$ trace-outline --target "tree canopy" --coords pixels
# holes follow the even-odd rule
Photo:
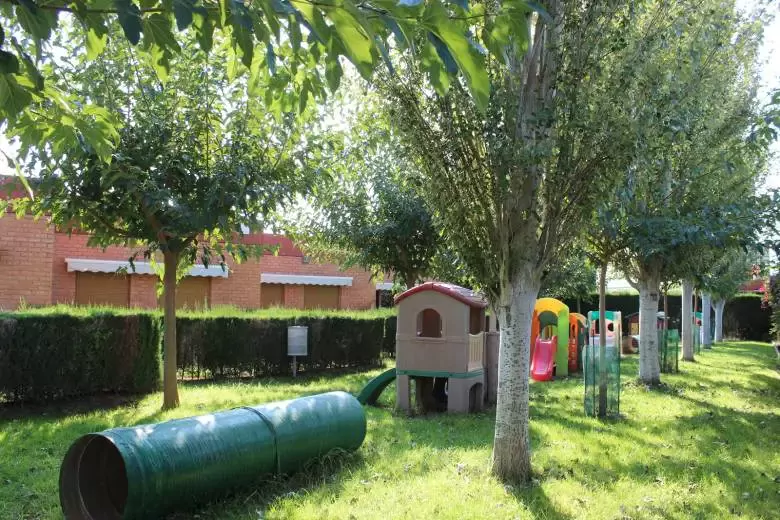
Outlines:
[[[106,162],[118,140],[115,121],[93,99],[76,105],[70,86],[56,81],[61,66],[73,58],[96,59],[110,45],[135,47],[163,83],[169,80],[171,64],[190,38],[206,53],[221,47],[223,59],[219,66],[232,78],[246,74],[251,95],[263,98],[271,111],[281,112],[300,105],[305,106],[309,97],[324,97],[326,89],[337,90],[344,72],[344,57],[367,79],[381,63],[391,68],[390,51],[397,48],[422,60],[437,88],[460,74],[479,107],[486,107],[490,87],[485,66],[485,49],[475,45],[469,35],[469,20],[485,16],[480,4],[470,9],[468,2],[433,0],[343,0],[323,2],[304,0],[140,0],[56,0],[43,2],[32,0],[0,0],[0,124],[6,125],[6,135],[19,137],[23,149],[47,146],[51,134],[58,133],[71,144],[83,141],[90,144]],[[489,40],[499,45],[513,34],[524,37],[527,12],[540,9],[536,3],[513,0],[502,3],[502,13]],[[74,53],[63,55],[56,40],[63,31],[83,42]]]
[[[266,217],[280,206],[292,200],[295,194],[305,192],[316,169],[309,167],[316,155],[316,135],[303,136],[304,122],[290,114],[279,119],[267,111],[261,100],[248,96],[244,85],[231,83],[223,68],[212,66],[212,61],[225,58],[218,51],[207,55],[189,42],[170,66],[170,81],[166,84],[158,83],[154,69],[136,59],[126,46],[111,46],[96,61],[62,68],[63,80],[77,86],[73,95],[85,101],[98,98],[121,122],[117,145],[107,162],[91,146],[69,146],[55,142],[35,154],[34,162],[42,168],[35,198],[16,201],[20,209],[48,215],[54,224],[67,230],[76,229],[90,233],[89,244],[104,247],[115,243],[135,247],[138,254],[150,258],[159,252],[164,259],[165,327],[165,407],[178,406],[176,390],[175,298],[176,272],[197,262],[226,265],[228,255],[239,261],[261,249],[241,240],[244,229],[261,229]],[[63,146],[54,153],[49,152],[54,146]]]

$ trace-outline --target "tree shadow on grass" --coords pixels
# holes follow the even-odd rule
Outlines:
[[[338,449],[320,458],[311,461],[298,471],[290,475],[259,477],[256,482],[226,494],[222,498],[206,503],[195,504],[188,510],[181,510],[167,516],[167,520],[188,520],[192,519],[211,520],[220,520],[226,517],[247,517],[254,518],[263,517],[258,513],[265,510],[274,502],[281,498],[299,496],[315,493],[325,496],[339,496],[350,475],[364,467],[366,462],[362,452],[345,452]]]

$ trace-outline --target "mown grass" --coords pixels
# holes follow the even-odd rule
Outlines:
[[[625,359],[621,407],[624,418],[606,423],[582,416],[582,386],[578,378],[532,384],[532,432],[534,483],[523,487],[506,486],[487,473],[494,417],[491,412],[466,416],[435,415],[409,418],[392,412],[392,386],[382,396],[380,408],[368,408],[368,437],[358,453],[324,460],[291,477],[261,480],[231,497],[172,517],[178,519],[372,519],[421,518],[468,519],[475,518],[600,519],[777,518],[780,505],[780,379],[772,347],[763,344],[734,342],[700,354],[696,363],[681,363],[682,374],[664,376],[665,386],[651,391],[631,380],[637,369],[636,358]],[[278,379],[228,384],[181,385],[182,408],[161,414],[159,394],[120,404],[108,410],[89,410],[89,401],[48,408],[11,408],[0,411],[0,519],[60,518],[56,486],[59,463],[69,444],[82,433],[123,425],[155,421],[237,406],[339,389],[356,393],[377,371],[296,380]]]
[[[260,319],[330,318],[371,319],[378,319],[396,316],[396,308],[386,308],[359,310],[296,309],[281,307],[246,310],[231,306],[216,306],[207,310],[177,309],[177,317],[202,318],[219,318],[228,317]],[[0,316],[9,318],[31,316],[66,315],[80,317],[89,317],[102,314],[125,315],[144,314],[148,313],[162,315],[162,310],[152,310],[122,307],[100,306],[80,306],[60,304],[44,307],[30,307],[15,311],[0,311]]]

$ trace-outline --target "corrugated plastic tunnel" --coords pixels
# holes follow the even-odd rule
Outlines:
[[[78,520],[149,519],[214,498],[257,481],[261,475],[292,473],[309,461],[336,449],[351,451],[360,448],[366,433],[366,421],[363,408],[353,396],[344,392],[331,392],[297,399],[229,410],[156,424],[112,429],[83,436],[74,443],[65,456],[60,473],[60,502],[66,518]]]

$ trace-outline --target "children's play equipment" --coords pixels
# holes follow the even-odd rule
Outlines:
[[[571,313],[569,317],[570,322],[569,339],[570,344],[569,351],[569,372],[576,372],[582,369],[582,353],[585,346],[587,344],[588,332],[587,318],[583,315],[578,313]],[[574,345],[572,348],[572,341]]]
[[[531,339],[531,377],[538,381],[546,381],[552,378],[554,368],[556,375],[567,375],[569,370],[569,361],[572,355],[571,350],[576,358],[576,343],[570,345],[569,338],[570,316],[568,307],[562,302],[553,298],[541,298],[536,301],[533,315]]]
[[[483,407],[486,378],[485,371],[485,309],[488,303],[480,296],[466,288],[439,282],[427,282],[410,289],[397,296],[396,370],[397,407],[402,410],[410,410],[410,382],[414,381],[417,406],[424,411],[441,410],[452,412],[466,412],[479,410]]]
[[[396,380],[396,369],[392,368],[387,370],[367,383],[358,395],[357,398],[360,403],[364,405],[375,405],[378,398],[382,392],[388,385]]]
[[[695,353],[700,353],[701,349],[701,331],[702,321],[703,317],[701,312],[694,312],[692,332],[693,336],[693,344]]]
[[[353,451],[360,447],[366,434],[366,422],[363,409],[357,399],[345,392],[332,392],[292,400],[236,409],[155,424],[112,429],[83,436],[72,445],[62,463],[59,482],[61,507],[68,520],[141,519],[158,518],[169,512],[217,497],[232,489],[251,484],[264,474],[286,474],[301,468],[305,463],[334,449]]]
[[[590,327],[589,342],[586,347],[583,358],[583,369],[585,386],[584,403],[584,408],[586,415],[594,416],[598,414],[602,394],[601,389],[601,384],[602,373],[605,380],[605,392],[604,397],[607,415],[612,416],[619,414],[620,391],[620,353],[622,333],[621,320],[621,313],[617,311],[607,311],[605,315],[605,325],[599,324],[598,311],[589,311],[588,316]],[[605,355],[602,366],[600,352],[600,333],[604,333],[606,337],[606,344]]]
[[[588,321],[590,325],[589,336],[590,345],[599,345],[599,336],[603,328],[606,329],[606,343],[608,347],[613,346],[620,345],[622,338],[622,319],[620,311],[606,311],[605,316],[607,326],[603,327],[599,324],[599,311],[589,311],[588,316]]]

